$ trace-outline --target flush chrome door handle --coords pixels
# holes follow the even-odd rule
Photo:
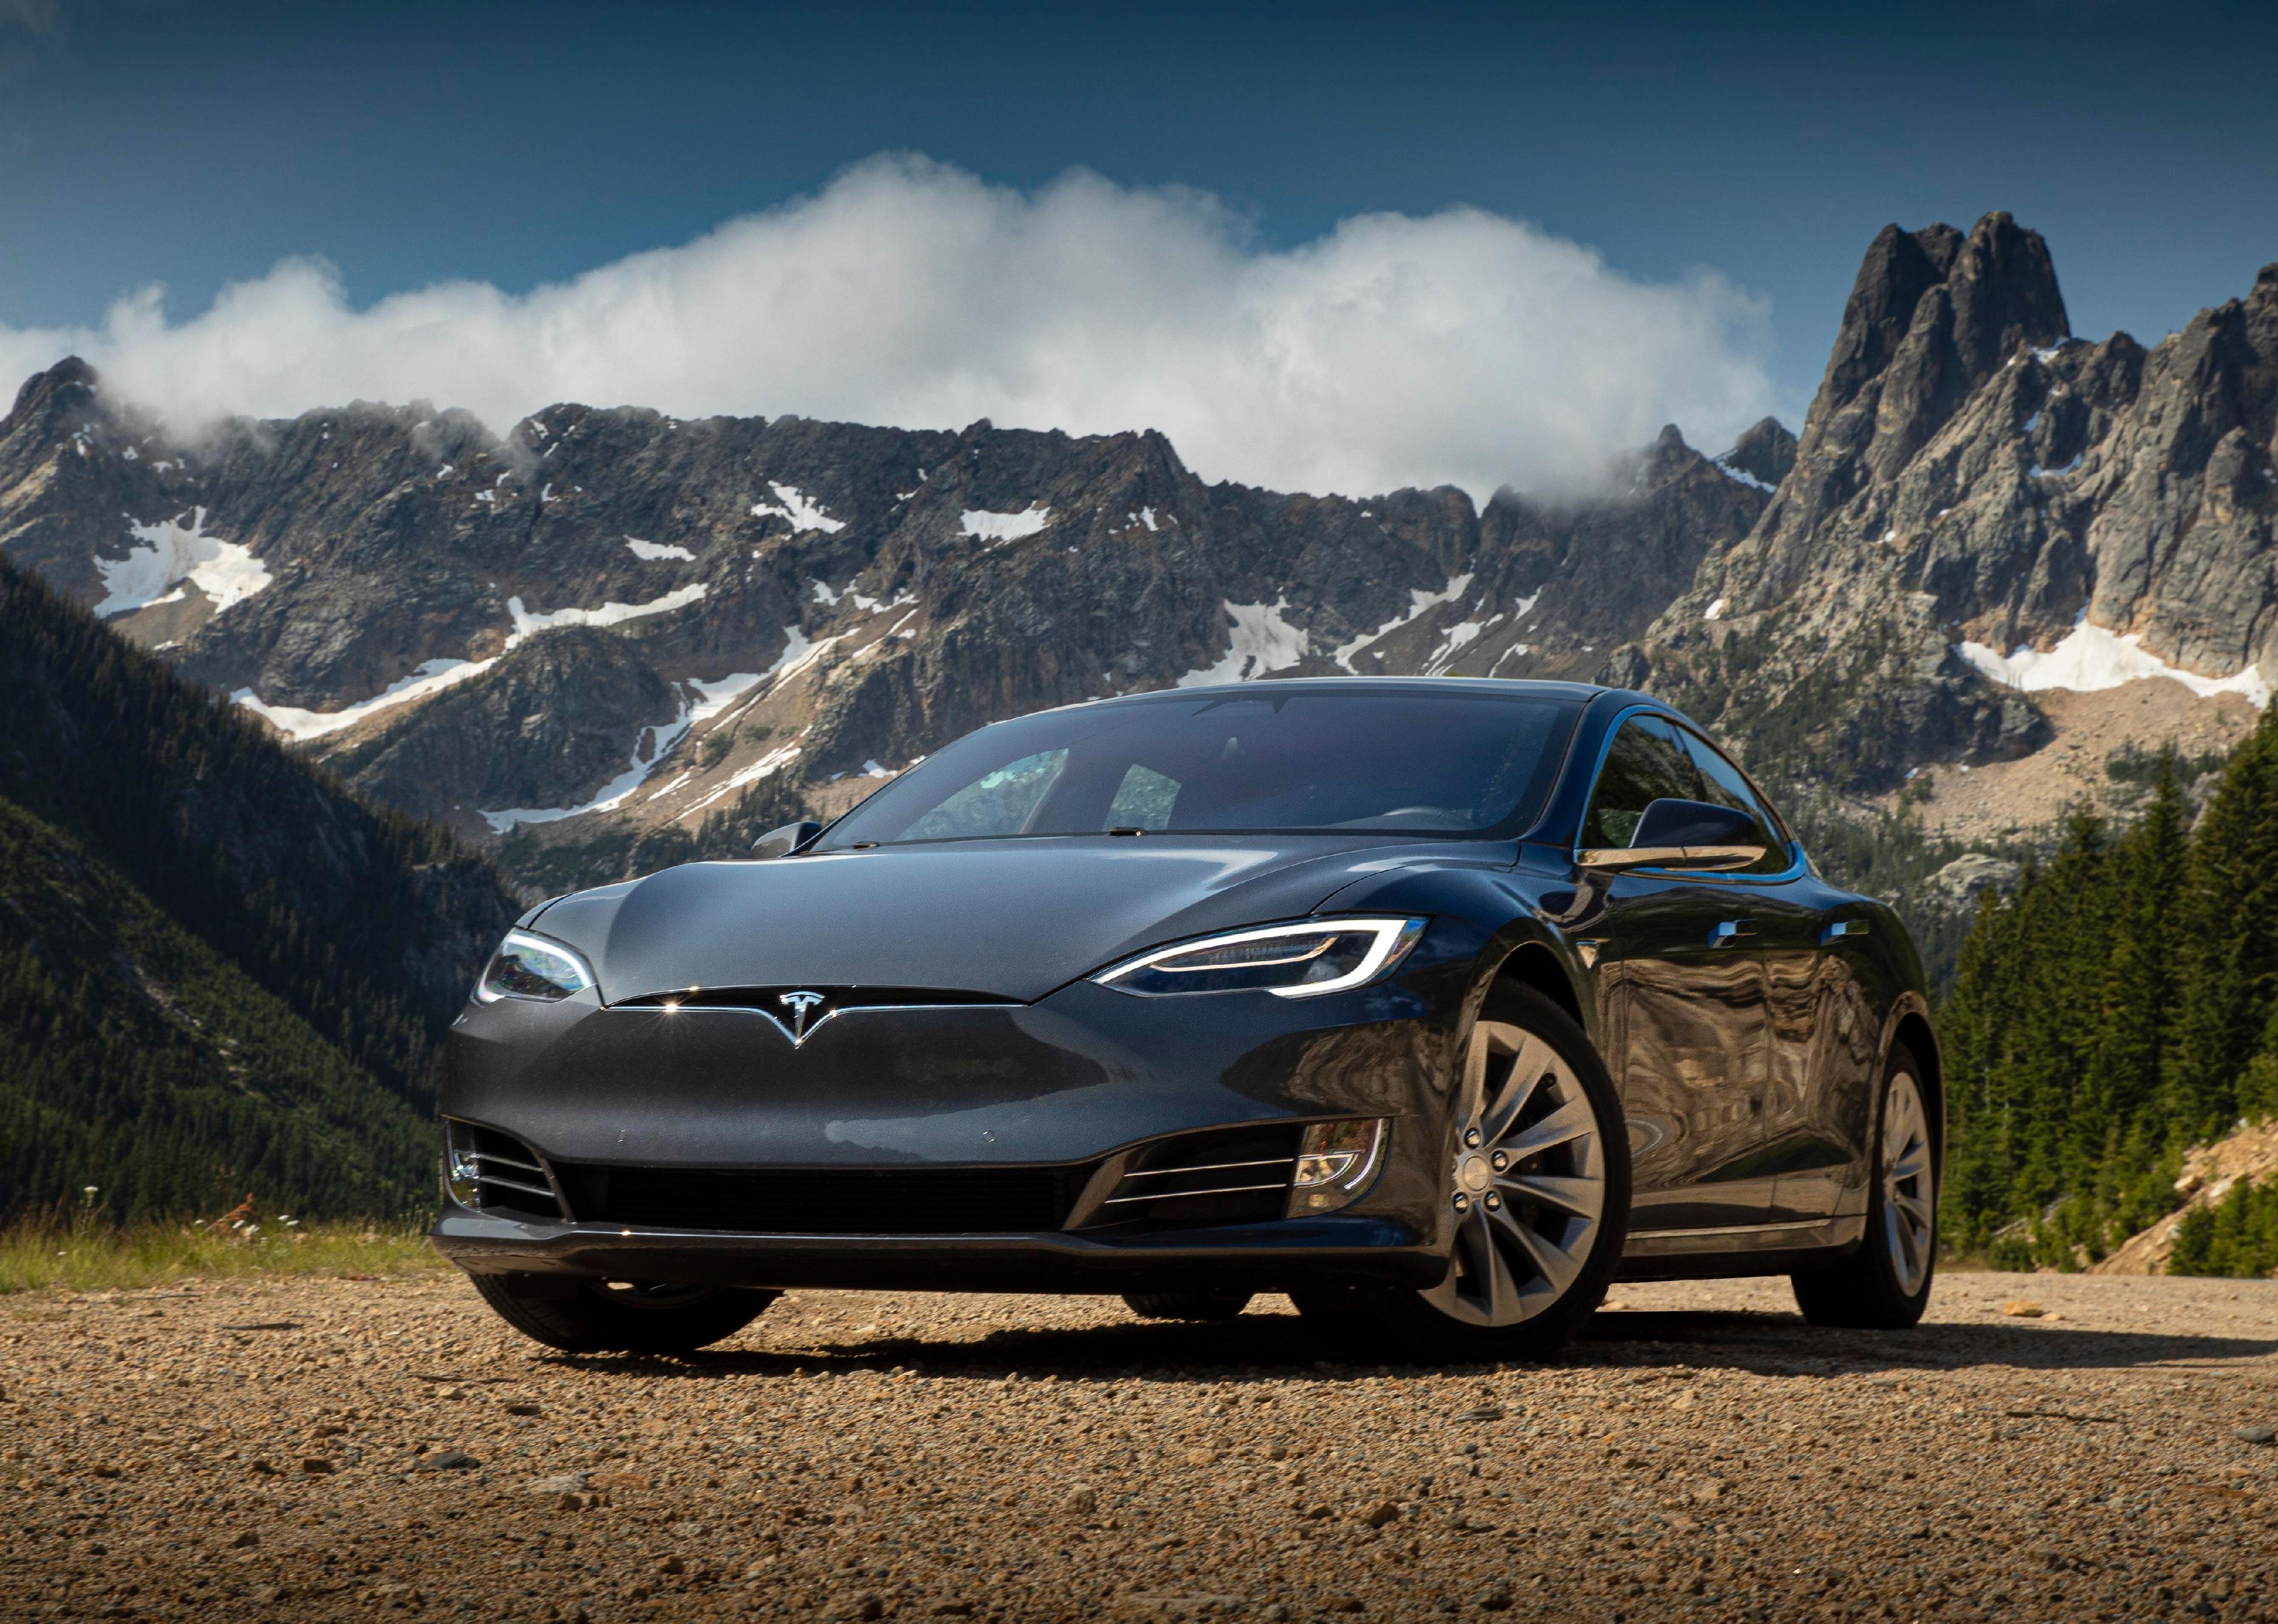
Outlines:
[[[1719,922],[1712,934],[1711,946],[1727,945],[1739,938],[1754,935],[1757,929],[1756,922],[1752,919],[1734,919]]]
[[[1846,937],[1862,937],[1869,934],[1869,923],[1861,919],[1831,923],[1823,931],[1821,938],[1822,945],[1828,945]]]

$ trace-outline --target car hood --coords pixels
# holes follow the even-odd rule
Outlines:
[[[592,965],[605,1003],[697,987],[873,987],[959,991],[1028,1003],[1084,974],[1150,946],[1217,929],[1305,915],[1355,880],[1426,854],[1407,842],[1334,837],[1091,837],[930,843],[762,861],[697,863],[561,900],[540,912],[531,927],[578,949]]]

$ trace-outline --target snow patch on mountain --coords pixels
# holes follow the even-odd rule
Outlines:
[[[966,538],[984,539],[992,546],[1040,533],[1049,522],[1050,507],[1033,505],[1019,513],[1001,513],[984,510],[963,510],[959,530]]]
[[[1336,648],[1331,655],[1337,664],[1349,671],[1356,669],[1351,663],[1353,658],[1380,639],[1441,605],[1456,600],[1466,591],[1474,576],[1469,573],[1451,577],[1443,590],[1436,593],[1425,589],[1411,589],[1411,604],[1408,612],[1384,622],[1375,632],[1365,635]],[[1531,600],[1525,600],[1526,606],[1531,607]]]
[[[2078,691],[2102,691],[2146,678],[2163,677],[2176,681],[2202,698],[2233,692],[2245,698],[2259,709],[2267,706],[2273,690],[2254,663],[2229,677],[2212,678],[2174,667],[2142,647],[2140,634],[2121,637],[2089,623],[2083,614],[2067,637],[2045,652],[2021,644],[2007,658],[1981,643],[1963,642],[1955,647],[1963,659],[1999,683],[2027,691],[2059,689]]]
[[[676,560],[684,561],[694,561],[694,554],[685,548],[676,545],[661,544],[628,536],[623,538],[629,550],[638,558],[646,560]]]
[[[545,612],[531,612],[519,596],[510,598],[507,606],[515,629],[505,644],[509,649],[539,632],[566,626],[608,626],[684,607],[705,597],[707,586],[697,582],[646,602],[630,604],[610,601],[592,609],[573,607]]]
[[[831,535],[846,529],[846,522],[830,517],[819,501],[806,496],[799,488],[769,481],[769,487],[778,499],[776,503],[755,502],[750,510],[754,517],[779,516],[790,522],[793,535],[814,531]]]
[[[493,660],[438,659],[425,661],[410,675],[391,684],[378,696],[337,711],[323,712],[263,703],[251,687],[237,690],[232,696],[233,702],[257,714],[295,742],[305,742],[346,728],[378,712],[425,698],[444,689],[481,675],[497,662]]]
[[[273,577],[248,546],[206,533],[204,527],[208,509],[200,506],[187,515],[148,524],[129,520],[129,531],[138,543],[123,560],[96,559],[94,562],[103,581],[106,597],[94,606],[96,614],[105,617],[183,598],[180,584],[186,581],[197,586],[220,613],[271,583]]]
[[[1296,665],[1306,656],[1311,644],[1307,633],[1288,622],[1283,614],[1289,607],[1285,596],[1272,605],[1237,605],[1228,601],[1221,606],[1233,622],[1227,654],[1210,666],[1194,668],[1178,679],[1174,686],[1189,687],[1237,682]]]

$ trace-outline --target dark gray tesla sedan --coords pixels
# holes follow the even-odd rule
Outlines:
[[[984,727],[893,780],[829,827],[778,830],[744,860],[695,863],[546,903],[508,935],[452,1032],[442,1102],[448,1142],[436,1245],[521,1331],[563,1349],[686,1350],[733,1334],[786,1287],[1120,1292],[1143,1314],[1223,1317],[1261,1292],[1283,1292],[1333,1328],[1391,1338],[1422,1357],[1535,1354],[1575,1332],[1616,1278],[1789,1274],[1805,1315],[1820,1323],[1901,1327],[1919,1318],[1930,1290],[1942,1114],[1938,1061],[1915,951],[1891,909],[1828,884],[1748,776],[1681,716],[1641,694],[1557,683],[1387,679],[1275,682],[1135,695]]]

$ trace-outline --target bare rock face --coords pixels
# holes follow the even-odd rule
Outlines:
[[[1768,422],[1719,462],[1690,449],[1673,428],[1617,470],[1600,500],[1551,507],[1505,491],[1481,512],[1458,490],[1403,491],[1360,501],[1204,484],[1158,433],[1079,438],[975,424],[960,432],[909,431],[787,419],[675,420],[649,411],[554,406],[495,438],[464,414],[356,405],[282,422],[233,422],[182,445],[108,400],[93,372],[73,361],[30,381],[0,429],[0,546],[191,675],[256,709],[361,790],[486,839],[524,824],[562,842],[604,818],[690,831],[765,782],[798,786],[827,810],[973,726],[1056,704],[1192,681],[1334,672],[1587,676],[1617,644],[1640,637],[1712,553],[1735,545],[1763,512],[1794,442]]]
[[[1887,788],[1923,762],[2002,759],[2037,748],[2046,728],[2025,694],[1984,674],[2017,648],[2046,652],[2070,637],[2091,657],[2118,637],[2191,676],[2228,679],[2278,652],[2278,583],[2272,568],[2274,393],[2278,393],[2278,266],[2263,271],[2249,298],[2207,311],[2149,352],[2123,332],[2098,346],[2072,339],[2047,251],[2039,236],[1994,213],[1969,232],[1885,230],[1868,252],[1790,473],[1749,536],[1708,558],[1692,588],[1609,667],[1649,684],[1737,736],[1768,771],[1866,789]]]

